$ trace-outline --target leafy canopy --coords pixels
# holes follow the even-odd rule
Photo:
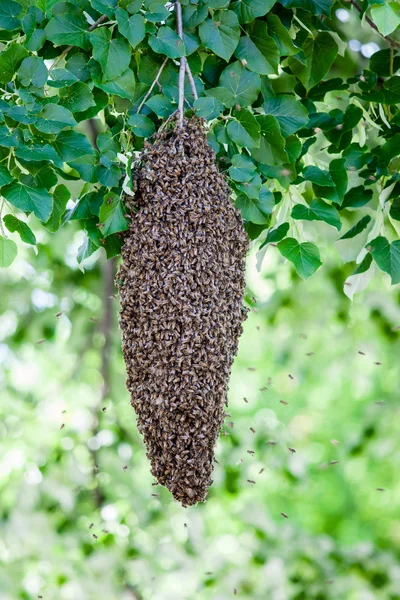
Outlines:
[[[144,143],[177,108],[179,59],[186,56],[198,96],[196,100],[188,80],[185,89],[187,115],[195,113],[207,121],[208,139],[232,188],[232,199],[243,214],[247,233],[264,252],[272,246],[294,265],[301,278],[311,277],[324,261],[324,244],[335,242],[349,278],[344,292],[353,297],[349,287],[359,290],[366,286],[375,266],[389,275],[393,284],[399,282],[400,184],[400,92],[398,32],[400,13],[395,2],[353,2],[355,15],[370,24],[381,34],[380,48],[362,70],[350,57],[335,11],[341,5],[330,0],[244,0],[182,1],[184,39],[178,36],[173,3],[121,0],[80,0],[73,2],[46,0],[3,0],[0,11],[0,84],[1,88],[0,111],[0,264],[10,266],[17,255],[17,242],[35,245],[38,225],[53,233],[74,220],[87,233],[77,257],[80,262],[104,246],[108,258],[120,253],[122,233],[127,229],[126,199],[134,194],[133,172]]]

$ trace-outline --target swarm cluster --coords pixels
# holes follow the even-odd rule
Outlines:
[[[245,280],[245,259],[248,243],[240,214],[231,203],[229,186],[218,169],[213,151],[208,144],[201,120],[185,120],[183,129],[179,130],[175,123],[159,132],[152,144],[146,142],[137,174],[135,204],[139,210],[133,213],[122,251],[123,260],[117,278],[121,301],[122,347],[128,375],[127,385],[138,420],[138,428],[144,437],[153,475],[185,506],[204,500],[212,480],[214,446],[224,419],[229,376],[247,310],[243,308]]]

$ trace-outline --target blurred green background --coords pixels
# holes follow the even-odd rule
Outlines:
[[[329,227],[320,222],[321,250],[329,262],[305,284],[272,246],[257,273],[255,252],[249,256],[247,305],[251,308],[230,382],[229,416],[217,447],[214,482],[206,503],[184,510],[165,489],[154,485],[126,389],[118,326],[118,299],[107,283],[116,265],[95,254],[81,273],[75,257],[83,236],[70,223],[54,237],[38,229],[39,254],[25,247],[11,269],[0,271],[0,600],[225,600],[236,596],[248,600],[400,600],[400,484],[398,476],[400,461],[399,411],[400,295],[398,287],[391,288],[386,275],[377,274],[368,288],[351,303],[342,290],[348,272],[338,270],[339,259],[331,243]],[[368,53],[385,44],[370,28],[360,29],[356,14],[345,13],[337,24],[353,47],[336,64],[337,73],[346,78],[366,66]]]
[[[400,487],[398,476],[400,453],[398,392],[399,388],[400,312],[399,289],[390,287],[385,275],[377,275],[370,287],[351,304],[341,290],[347,274],[337,271],[338,256],[326,245],[322,252],[330,253],[328,264],[307,282],[302,282],[274,247],[268,250],[259,274],[254,253],[249,258],[247,303],[251,308],[230,383],[230,414],[218,444],[214,481],[206,503],[184,510],[165,489],[154,485],[124,382],[125,378],[117,323],[118,299],[111,296],[104,283],[112,265],[96,255],[83,274],[77,267],[75,256],[82,235],[71,224],[53,238],[41,231],[38,257],[28,248],[11,270],[1,270],[0,323],[0,496],[0,600],[39,598],[61,600],[190,600],[194,598],[220,600],[236,596],[247,599],[400,599],[400,525],[398,518]],[[111,306],[112,324],[108,391],[103,389],[104,358],[104,310]]]

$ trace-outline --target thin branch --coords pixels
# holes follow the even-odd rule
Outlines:
[[[140,113],[140,111],[148,98],[151,94],[155,86],[158,82],[160,76],[168,60],[168,57],[166,57],[161,66],[154,80],[145,96],[140,104],[138,108],[137,113]]]
[[[186,64],[186,57],[180,57],[179,83],[179,98],[178,102],[179,120],[179,127],[182,128],[183,126],[184,110],[184,84]],[[177,24],[177,32],[183,43],[182,10],[180,1],[176,1],[175,4]]]
[[[185,67],[186,73],[188,77],[194,98],[196,101],[198,98],[198,96],[193,77],[187,58],[185,61]]]
[[[388,36],[385,36],[380,33],[378,28],[371,18],[367,15],[365,13],[365,19],[366,21],[370,26],[372,28],[380,35],[389,43],[393,46],[400,48],[400,42],[399,42]],[[348,0],[355,9],[362,15],[364,15],[364,12],[362,8],[358,3],[356,0]]]
[[[66,56],[69,52],[74,46],[70,45],[63,50],[63,51],[60,55],[53,63],[49,68],[49,72],[53,71],[52,70],[61,59]],[[107,15],[103,15],[98,19],[88,28],[88,32],[92,31],[96,28],[102,23],[109,18],[108,17]]]

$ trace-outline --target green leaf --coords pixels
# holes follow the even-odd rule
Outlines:
[[[332,206],[320,199],[317,198],[312,200],[309,207],[301,204],[298,204],[293,207],[291,215],[293,219],[300,220],[314,221],[316,220],[325,222],[340,230],[342,225],[338,211]]]
[[[52,146],[48,144],[43,144],[37,143],[30,145],[23,145],[16,148],[14,152],[17,157],[27,161],[34,161],[32,162],[40,161],[49,160],[53,162],[56,166],[62,166],[62,162],[59,157],[55,150]]]
[[[28,87],[32,85],[38,87],[42,87],[46,83],[48,75],[48,71],[42,59],[35,56],[31,56],[24,59],[18,71],[18,76],[20,81],[23,86]]]
[[[133,132],[136,136],[141,137],[148,137],[152,135],[155,131],[155,126],[153,122],[146,116],[141,114],[131,113],[128,119],[127,124],[132,127]]]
[[[323,79],[330,69],[338,53],[338,45],[332,36],[327,31],[322,31],[314,38],[308,37],[302,48],[305,58],[305,63],[301,62],[294,56],[288,59],[290,68],[308,91]]]
[[[257,98],[261,88],[261,81],[259,75],[244,68],[240,62],[236,61],[225,68],[220,77],[219,84],[233,94],[235,103],[242,107],[247,107],[252,105]]]
[[[52,198],[46,189],[36,188],[32,188],[16,181],[2,190],[2,196],[14,206],[25,212],[33,212],[38,219],[45,222],[50,216],[52,209]]]
[[[115,164],[111,164],[111,166],[97,165],[97,173],[98,181],[103,185],[107,187],[117,187],[119,183],[122,173],[118,166]]]
[[[118,30],[121,35],[123,35],[129,42],[133,49],[145,38],[145,21],[142,15],[138,14],[131,16],[124,10],[121,8],[117,8],[116,12],[116,16],[118,24]]]
[[[52,17],[46,26],[45,30],[47,37],[55,46],[66,45],[76,46],[86,50],[90,47],[87,34],[88,24],[85,18],[79,14],[65,13]]]
[[[193,107],[195,110],[198,117],[205,118],[209,120],[216,118],[224,109],[224,104],[214,97],[202,97],[204,98],[199,98],[194,102]]]
[[[91,4],[93,8],[102,14],[106,14],[109,18],[113,19],[117,3],[117,0],[91,0]]]
[[[146,19],[153,23],[164,21],[166,21],[170,15],[170,13],[163,2],[152,2],[149,7],[147,2],[146,6],[149,8],[149,12],[146,12]]]
[[[268,115],[258,115],[257,120],[260,125],[261,136],[260,147],[259,149],[252,149],[251,152],[252,157],[258,162],[264,165],[277,166],[288,162],[288,157],[285,148],[285,140],[281,133],[278,121],[274,116]]]
[[[101,224],[101,230],[104,236],[107,236],[113,233],[128,230],[128,221],[124,216],[125,210],[121,198],[114,194],[109,193],[105,195],[104,202],[100,208],[99,216]]]
[[[68,164],[77,171],[83,180],[92,183],[97,182],[97,173],[96,168],[99,160],[98,153],[91,154],[86,154],[75,159]]]
[[[38,114],[38,118],[35,124],[36,129],[44,133],[50,134],[54,134],[58,133],[66,127],[78,125],[77,124],[70,111],[63,107],[55,104],[46,104],[42,112]]]
[[[397,240],[391,243],[383,236],[379,236],[370,242],[368,247],[375,261],[381,270],[389,274],[393,285],[400,282],[400,240]]]
[[[241,23],[248,23],[254,19],[258,17],[262,16],[269,12],[274,5],[277,0],[239,0],[230,4],[232,9],[237,15]]]
[[[93,155],[94,150],[86,136],[73,130],[69,130],[60,132],[54,142],[54,146],[58,154],[63,161],[69,163],[69,162],[86,155]]]
[[[0,146],[7,147],[13,147],[18,145],[18,138],[16,134],[8,129],[8,128],[4,126],[0,126]]]
[[[146,101],[146,105],[158,116],[162,118],[166,118],[170,116],[174,111],[176,109],[176,105],[173,104],[169,98],[161,94],[156,94]]]
[[[391,206],[389,214],[394,220],[400,221],[400,198],[396,197],[393,201],[392,205]],[[1,180],[1,172],[0,174],[0,182]]]
[[[93,57],[101,64],[103,75],[103,82],[113,80],[122,74],[129,66],[131,55],[129,45],[124,38],[120,37],[112,38],[112,31],[105,27],[93,30],[90,35],[90,40],[93,47]]]
[[[17,245],[13,241],[0,236],[0,267],[9,267],[13,262],[17,255],[18,251]]]
[[[100,207],[103,203],[104,199],[104,193],[98,192],[91,192],[81,197],[69,216],[69,220],[82,220],[91,219],[94,215],[98,216],[99,214]]]
[[[295,239],[289,237],[278,243],[278,248],[281,254],[288,260],[293,263],[299,275],[304,279],[306,279],[314,274],[321,265],[319,250],[314,244],[308,242],[300,243]]]
[[[242,183],[237,183],[235,186],[236,189],[243,194],[244,194],[253,200],[258,200],[260,195],[261,189],[261,177],[257,172],[250,181]],[[269,189],[266,189],[264,195],[270,196],[270,192]]]
[[[13,181],[13,178],[11,174],[6,167],[0,165],[0,187],[1,187],[8,184]]]
[[[280,0],[281,4],[288,8],[301,8],[307,11],[317,15],[325,15],[330,17],[331,9],[333,5],[333,0]]]
[[[302,172],[302,176],[307,180],[311,182],[320,186],[334,187],[334,183],[329,172],[325,170],[322,170],[315,166],[306,166]]]
[[[245,35],[240,38],[238,45],[235,51],[235,56],[242,61],[245,61],[246,67],[250,70],[263,75],[278,74],[279,57],[280,57],[278,48],[274,40],[267,34],[267,24],[257,20],[249,31],[249,35]]]
[[[161,26],[157,32],[157,36],[149,36],[149,44],[154,52],[162,54],[171,58],[179,58],[185,55],[186,51],[184,43],[174,30],[167,26]]]
[[[22,161],[24,166],[30,171],[29,174],[24,174],[20,175],[20,182],[34,188],[43,188],[50,190],[53,186],[57,184],[58,179],[56,174],[50,165],[42,162],[30,162]]]
[[[359,208],[367,204],[371,201],[373,195],[373,191],[371,189],[367,189],[362,186],[356,186],[358,187],[351,188],[345,195],[342,203],[340,209],[355,208]]]
[[[399,5],[394,2],[385,2],[382,4],[374,4],[371,8],[371,16],[380,33],[385,37],[395,31],[400,24]]]
[[[11,81],[19,66],[23,60],[28,54],[28,52],[20,43],[13,42],[6,50],[2,50],[0,54],[0,83],[7,83]]]
[[[221,102],[225,107],[230,108],[234,107],[235,102],[235,98],[233,94],[225,88],[221,87],[217,87],[205,90],[206,95],[210,97],[210,96]]]
[[[322,186],[313,184],[314,191],[317,196],[321,196],[334,202],[341,205],[347,189],[348,181],[347,173],[345,167],[345,159],[342,158],[332,160],[329,166],[329,173],[334,186]]]
[[[52,87],[58,88],[62,88],[70,86],[80,80],[70,71],[66,69],[62,68],[54,69],[49,73],[50,78],[47,83]]]
[[[96,104],[94,100],[93,95],[88,85],[82,82],[78,82],[60,91],[60,97],[59,104],[73,113],[84,111]]]
[[[275,203],[273,193],[263,185],[258,198],[250,198],[249,196],[242,194],[238,196],[235,203],[236,207],[240,210],[244,219],[256,224],[269,224],[271,214]]]
[[[243,109],[239,111],[235,111],[234,114],[235,119],[230,120],[227,126],[227,132],[231,140],[238,144],[239,147],[254,148],[258,148],[260,145],[260,126],[257,120],[249,110]]]
[[[78,264],[81,264],[84,260],[92,255],[99,248],[88,236],[86,234],[83,242],[82,245],[78,248],[77,259]]]
[[[27,36],[24,46],[30,51],[33,52],[37,52],[42,48],[46,41],[47,37],[45,31],[42,29],[35,29],[31,36]]]
[[[278,120],[281,130],[283,136],[286,137],[294,133],[307,125],[309,119],[307,111],[304,107],[294,96],[285,94],[266,99],[263,105],[266,115],[273,115]]]
[[[182,16],[183,24],[184,28],[189,29],[198,27],[206,18],[208,14],[208,8],[206,2],[200,1],[198,4],[185,6],[182,7]]]
[[[342,240],[347,239],[351,239],[355,237],[360,233],[366,229],[371,220],[371,215],[367,215],[362,218],[349,230],[340,238],[338,239]]]
[[[260,250],[268,244],[271,243],[276,243],[280,241],[285,238],[288,232],[289,228],[289,223],[284,223],[274,228],[269,230],[267,237],[264,241],[259,248]]]
[[[96,86],[105,92],[124,98],[131,100],[134,96],[135,92],[135,79],[133,71],[129,67],[124,73],[112,81],[102,83],[93,79]]]
[[[20,28],[21,24],[20,19],[16,18],[22,11],[22,6],[18,3],[12,0],[2,0],[0,7],[0,28],[9,31],[13,31]]]
[[[278,16],[274,14],[270,13],[267,17],[268,31],[271,36],[277,45],[281,56],[287,56],[298,53],[300,49],[295,46],[291,37],[288,31]]]
[[[393,137],[388,140],[381,146],[379,146],[373,149],[373,153],[377,155],[378,159],[380,165],[387,167],[392,158],[400,154],[400,133],[396,133]]]
[[[240,37],[240,30],[237,16],[232,10],[224,10],[218,11],[213,15],[213,19],[208,19],[199,25],[199,35],[203,45],[228,62],[235,50]]]
[[[251,180],[256,170],[256,166],[253,162],[247,155],[243,154],[235,154],[232,158],[232,165],[229,169],[229,174],[231,178],[235,181],[240,182],[247,182]]]
[[[11,214],[8,214],[4,216],[3,220],[8,230],[12,233],[17,232],[19,235],[22,241],[28,244],[36,245],[36,238],[34,234],[28,225]]]
[[[48,231],[54,233],[59,229],[61,222],[61,218],[65,211],[67,203],[71,196],[71,195],[68,189],[64,184],[59,184],[55,189],[53,193],[53,208],[50,216],[48,220],[44,225]]]

